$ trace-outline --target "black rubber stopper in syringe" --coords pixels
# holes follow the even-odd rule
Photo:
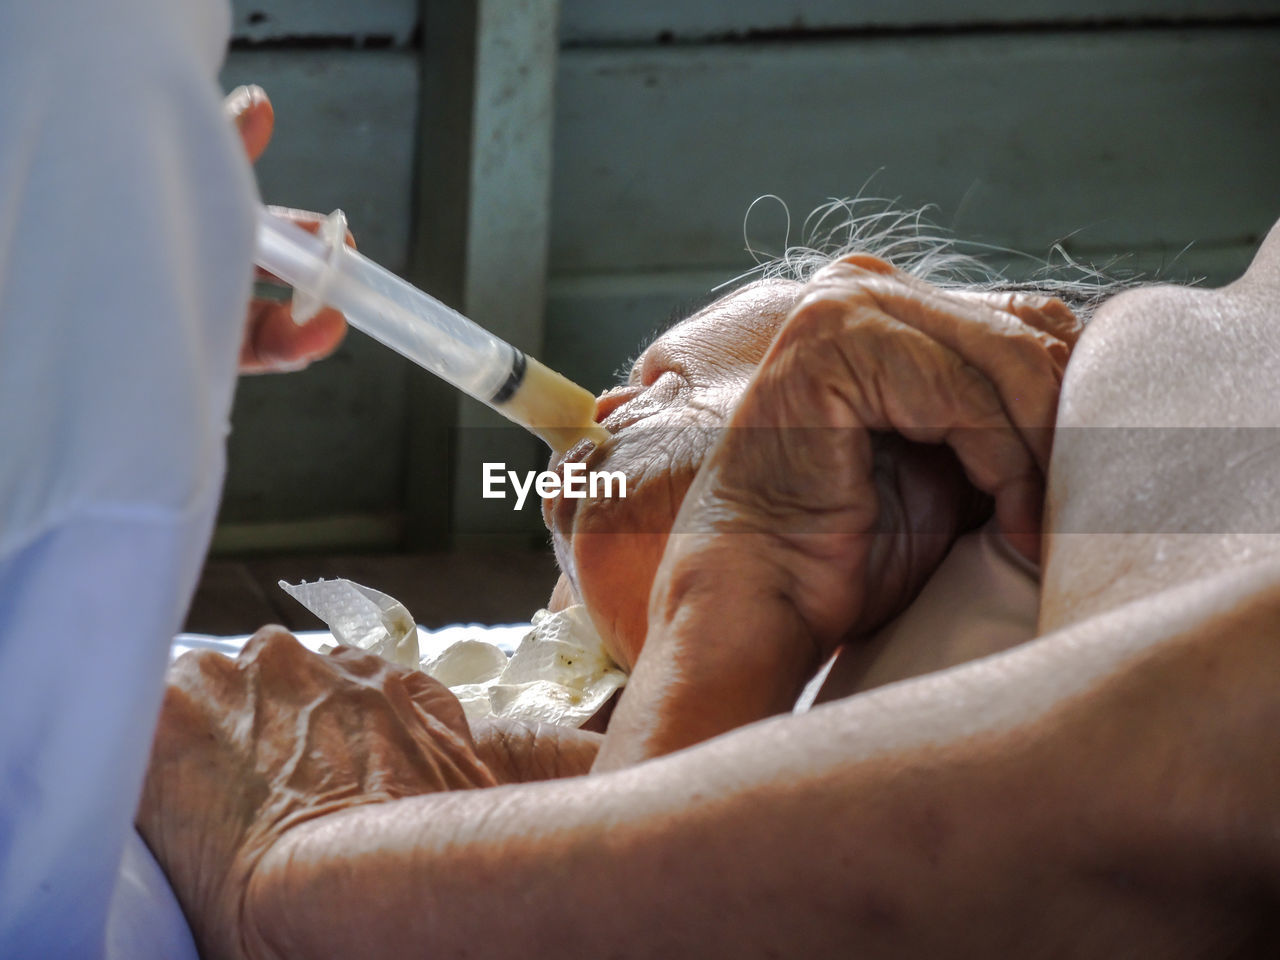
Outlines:
[[[526,355],[520,350],[513,347],[513,356],[511,369],[507,378],[491,398],[490,402],[495,405],[503,403],[511,398],[518,390],[524,378],[527,365]]]

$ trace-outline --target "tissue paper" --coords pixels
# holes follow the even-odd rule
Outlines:
[[[381,592],[345,579],[334,579],[293,585],[281,580],[279,586],[324,622],[340,644],[357,647],[404,667],[419,669],[419,649],[416,623],[406,608],[397,600]]]
[[[339,643],[359,647],[406,668],[419,669],[446,685],[457,696],[470,722],[493,716],[577,726],[589,720],[626,681],[626,675],[607,654],[583,604],[552,613],[542,609],[533,615],[531,627],[511,656],[494,644],[472,638],[460,639],[433,657],[420,657],[416,624],[406,608],[391,596],[348,580],[339,579],[292,585],[282,581],[279,586],[325,622]]]

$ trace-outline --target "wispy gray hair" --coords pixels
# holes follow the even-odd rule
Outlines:
[[[1003,247],[960,240],[928,220],[929,207],[906,211],[889,200],[866,197],[832,200],[812,212],[803,223],[801,244],[787,246],[781,255],[766,258],[753,248],[747,230],[751,210],[743,222],[748,251],[760,261],[757,267],[733,280],[788,279],[803,282],[832,260],[854,252],[878,256],[902,271],[940,287],[1005,292],[1025,292],[1059,297],[1085,322],[1099,303],[1125,289],[1150,281],[1142,275],[1118,270],[1113,263],[1098,267],[1075,260],[1058,242],[1043,259]],[[989,261],[994,255],[1015,265],[1022,277],[1014,280]]]

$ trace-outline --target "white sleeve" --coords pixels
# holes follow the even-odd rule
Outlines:
[[[251,271],[254,189],[243,152],[221,110],[216,74],[230,26],[226,0],[44,0],[0,5],[0,304],[0,764],[0,957],[99,956],[107,906],[135,808],[160,698],[168,644],[180,625],[208,542],[222,481],[225,437]]]

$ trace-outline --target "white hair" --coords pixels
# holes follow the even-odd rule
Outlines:
[[[751,208],[744,219],[744,236],[748,251],[760,261],[758,266],[730,282],[760,279],[787,279],[804,282],[821,267],[842,256],[855,252],[878,256],[904,272],[942,288],[1035,293],[1061,298],[1085,322],[1099,303],[1126,288],[1149,282],[1143,275],[1117,270],[1114,262],[1100,268],[1077,261],[1059,243],[1053,245],[1047,258],[1041,259],[1011,249],[959,240],[928,220],[929,207],[905,211],[893,201],[860,196],[852,199],[834,199],[813,211],[803,223],[801,244],[787,246],[782,255],[763,259],[746,234]],[[999,254],[1027,267],[1024,279],[1011,279],[978,254]]]

